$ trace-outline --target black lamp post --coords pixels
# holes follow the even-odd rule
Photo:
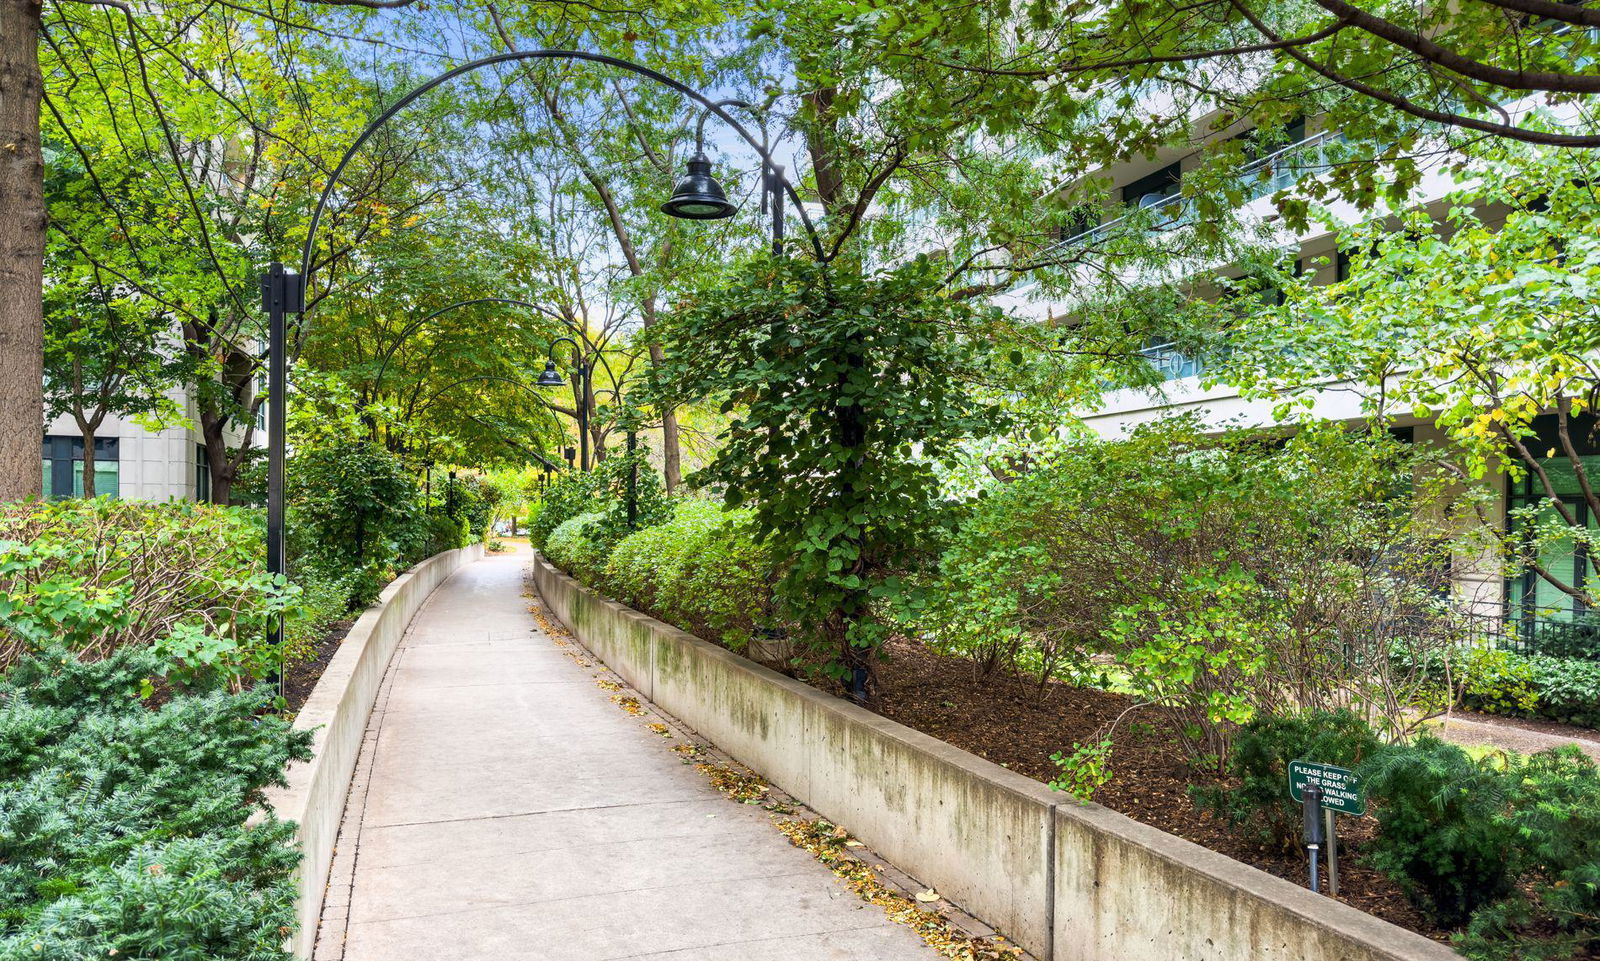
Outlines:
[[[314,207],[302,248],[299,274],[285,269],[281,263],[273,262],[261,278],[262,306],[268,317],[268,420],[267,568],[270,574],[285,574],[284,469],[286,454],[287,314],[304,314],[307,288],[315,265],[313,258],[319,225],[332,193],[352,159],[379,128],[420,97],[455,78],[492,65],[535,60],[581,61],[611,66],[660,83],[705,108],[697,129],[697,146],[702,144],[705,115],[715,114],[761,156],[763,166],[764,208],[768,195],[784,194],[796,206],[819,262],[827,260],[821,240],[793,185],[786,181],[764,138],[758,140],[723,108],[733,106],[756,109],[739,101],[714,101],[693,87],[651,68],[616,57],[576,50],[541,49],[502,53],[465,63],[431,78],[393,102],[365,127],[340,158]],[[680,217],[713,213],[726,218],[734,209],[717,204],[715,193],[704,192],[716,184],[702,150],[698,148],[684,184],[703,192],[685,194],[682,202],[665,212]],[[782,251],[782,204],[773,204],[774,251]],[[283,638],[281,616],[269,630],[269,642],[276,644]]]
[[[423,462],[425,477],[425,512],[431,512],[431,474],[435,461],[430,458]]]
[[[563,342],[573,345],[573,390],[575,403],[574,408],[579,434],[580,452],[579,469],[585,471],[590,469],[588,422],[588,399],[590,395],[590,370],[584,359],[581,346],[573,338],[561,337],[550,342],[549,349],[550,353],[544,370],[536,379],[536,386],[543,388],[565,386],[565,381],[557,370],[554,358],[556,346]]]

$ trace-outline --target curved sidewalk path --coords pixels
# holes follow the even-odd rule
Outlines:
[[[468,564],[438,589],[418,614],[392,661],[368,731],[345,816],[315,957],[319,961],[622,961],[896,961],[937,957],[916,935],[849,891],[822,865],[777,832],[762,807],[728,802],[639,719],[620,710],[594,680],[599,666],[581,667],[537,625],[524,577],[530,554],[525,550]]]

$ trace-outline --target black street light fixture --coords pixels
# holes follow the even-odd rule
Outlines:
[[[461,75],[498,64],[538,60],[581,61],[618,68],[661,84],[705,108],[697,128],[697,151],[690,163],[689,177],[678,186],[701,191],[685,193],[680,204],[664,208],[671,216],[704,219],[715,210],[724,218],[734,212],[711,173],[703,151],[703,127],[706,116],[714,114],[760,155],[763,167],[763,210],[769,197],[780,200],[783,195],[796,207],[819,263],[827,260],[822,241],[794,186],[783,177],[782,167],[775,163],[764,134],[758,139],[726,111],[727,106],[757,109],[740,101],[716,101],[692,87],[657,70],[620,58],[577,50],[543,49],[502,53],[465,63],[431,78],[394,101],[365,127],[343,154],[324,187],[313,210],[302,247],[299,273],[288,270],[274,261],[261,278],[262,306],[268,317],[268,420],[267,567],[272,575],[286,574],[284,471],[286,455],[287,314],[303,315],[306,307],[306,293],[313,270],[318,229],[332,193],[355,156],[378,129],[420,97]],[[774,202],[772,212],[773,252],[782,254],[782,202]],[[282,617],[278,617],[269,632],[269,642],[276,644],[282,640]],[[687,203],[693,197],[699,204]]]
[[[711,174],[711,162],[702,149],[698,149],[693,158],[688,162],[686,175],[677,185],[670,199],[660,207],[663,212],[675,218],[693,220],[714,220],[732,217],[738,207],[728,200],[724,188]]]

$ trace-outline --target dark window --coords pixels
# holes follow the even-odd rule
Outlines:
[[[195,498],[197,502],[208,502],[211,496],[210,477],[210,471],[206,448],[202,445],[196,445]]]
[[[45,497],[51,499],[83,496],[84,441],[82,437],[67,435],[44,435],[42,450],[42,490]],[[101,496],[118,497],[120,480],[119,445],[118,438],[100,438],[95,441],[95,481],[96,493]]]
[[[1181,172],[1179,163],[1174,163],[1153,173],[1121,187],[1121,200],[1126,205],[1137,207],[1157,206],[1163,200],[1177,196],[1180,191]]]
[[[1349,254],[1344,251],[1338,251],[1335,261],[1335,282],[1341,282],[1347,280],[1350,275],[1351,259]]]

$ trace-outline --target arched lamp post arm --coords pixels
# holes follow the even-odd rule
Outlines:
[[[392,358],[407,338],[427,323],[449,311],[470,306],[490,303],[514,306],[529,309],[553,318],[570,329],[572,325],[567,319],[554,311],[537,304],[515,299],[506,298],[487,297],[459,301],[440,308],[408,325],[402,329],[395,342],[385,354],[383,361],[374,379],[374,389],[380,383]]]
[[[462,64],[419,85],[390,105],[363,129],[337,163],[313,210],[302,249],[299,276],[294,276],[275,261],[261,278],[263,306],[269,316],[269,390],[267,526],[267,566],[270,574],[286,573],[284,526],[284,464],[286,452],[285,420],[287,381],[286,314],[304,314],[307,290],[313,273],[316,236],[329,200],[350,162],[378,129],[421,96],[462,75],[495,64],[537,60],[565,60],[595,63],[627,71],[664,85],[715,114],[759,154],[777,188],[786,194],[802,220],[819,264],[828,262],[824,245],[794,186],[784,178],[767,148],[719,104],[697,90],[661,72],[621,58],[577,50],[543,49],[493,55]],[[268,639],[274,646],[282,639],[282,619],[276,617]],[[281,687],[281,673],[276,679]]]
[[[654,69],[620,58],[583,51],[548,48],[530,51],[514,51],[482,58],[460,65],[421,84],[390,105],[361,132],[336,165],[314,208],[302,250],[300,275],[302,286],[308,288],[313,271],[313,256],[317,232],[328,201],[349,163],[376,131],[401,111],[423,95],[459,76],[496,64],[539,59],[584,61],[619,68],[653,80],[698,103],[729,125],[761,158],[770,169],[779,170],[767,147],[720,105],[696,89]],[[826,254],[821,239],[794,186],[779,175],[781,187],[793,204],[807,230],[818,262],[826,262]]]

